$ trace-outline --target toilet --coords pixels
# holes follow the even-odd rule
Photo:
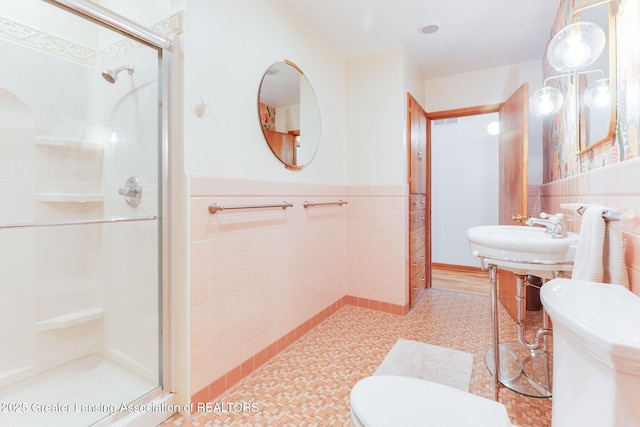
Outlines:
[[[360,379],[352,389],[350,397],[351,405],[351,424],[356,427],[389,427],[398,426],[409,427],[436,426],[459,427],[512,427],[506,408],[498,402],[451,387],[420,379],[407,377],[386,375],[376,375]]]
[[[541,300],[553,322],[553,349],[554,353],[552,419],[553,427],[593,426],[602,427],[640,427],[640,298],[622,285],[591,282],[559,278],[548,282],[541,288]]]

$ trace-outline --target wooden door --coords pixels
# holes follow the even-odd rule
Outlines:
[[[266,129],[262,129],[268,143],[273,153],[286,165],[296,166],[297,163],[296,158],[296,139],[294,134],[290,133],[283,133]]]
[[[528,84],[524,83],[501,107],[499,111],[500,128],[499,141],[499,163],[500,167],[499,180],[499,223],[505,225],[515,225],[517,220],[521,224],[526,220],[527,214],[528,182]],[[515,299],[516,289],[514,273],[499,270],[498,277],[500,301],[512,318],[516,319],[517,307]]]
[[[418,102],[409,94],[408,97],[408,121],[410,149],[410,158],[408,163],[410,168],[409,175],[410,193],[415,194],[426,194],[427,177],[427,156],[428,152],[426,147],[427,141],[427,117],[425,112]]]
[[[410,306],[414,304],[425,287],[430,287],[431,281],[431,233],[429,185],[430,151],[428,143],[428,121],[426,113],[417,101],[408,93],[407,100],[408,162],[409,202],[409,296]]]

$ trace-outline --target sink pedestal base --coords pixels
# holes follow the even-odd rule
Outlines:
[[[550,398],[552,386],[552,356],[541,350],[530,350],[517,343],[500,343],[499,347],[500,351],[500,374],[498,379],[500,384],[516,392],[530,397],[541,398]],[[495,377],[495,365],[493,359],[493,347],[486,352],[485,363],[490,373]]]
[[[552,383],[552,357],[547,353],[546,342],[542,341],[542,349],[540,339],[551,330],[547,328],[546,315],[544,315],[544,328],[539,330],[534,343],[527,343],[523,338],[524,324],[524,312],[525,302],[524,297],[525,275],[516,274],[517,278],[518,320],[518,333],[519,343],[499,343],[498,295],[497,290],[497,265],[489,264],[491,300],[492,336],[492,347],[488,350],[485,359],[488,368],[494,379],[495,400],[498,401],[499,388],[501,384],[514,391],[531,397],[546,398],[551,397]]]

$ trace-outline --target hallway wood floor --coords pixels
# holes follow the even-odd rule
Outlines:
[[[489,277],[489,272],[485,272],[478,268],[473,268],[460,266],[433,264],[432,269],[432,287],[436,289],[442,289],[466,292],[488,296],[490,294]]]

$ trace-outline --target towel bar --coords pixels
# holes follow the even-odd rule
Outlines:
[[[219,211],[225,210],[242,209],[267,208],[271,208],[278,207],[283,209],[283,210],[289,207],[294,207],[293,203],[291,203],[284,201],[280,204],[274,204],[252,205],[246,205],[226,206],[218,205],[212,202],[209,206],[208,209],[211,214],[215,214]]]
[[[156,215],[149,215],[151,216],[135,217],[119,217],[99,219],[92,219],[72,221],[30,223],[0,224],[0,229],[34,228],[39,227],[49,227],[68,226],[81,225],[104,224],[127,222],[152,221],[160,218]]]
[[[610,221],[620,221],[622,214],[622,213],[615,211],[611,209],[609,209],[604,212],[603,212],[602,216],[605,220]],[[581,215],[583,215],[586,210],[588,206],[580,206],[577,210],[577,212]]]
[[[315,203],[306,201],[303,204],[304,208],[313,207],[313,206],[330,205],[337,205],[341,206],[344,204],[348,204],[348,201],[339,200],[335,202]]]

